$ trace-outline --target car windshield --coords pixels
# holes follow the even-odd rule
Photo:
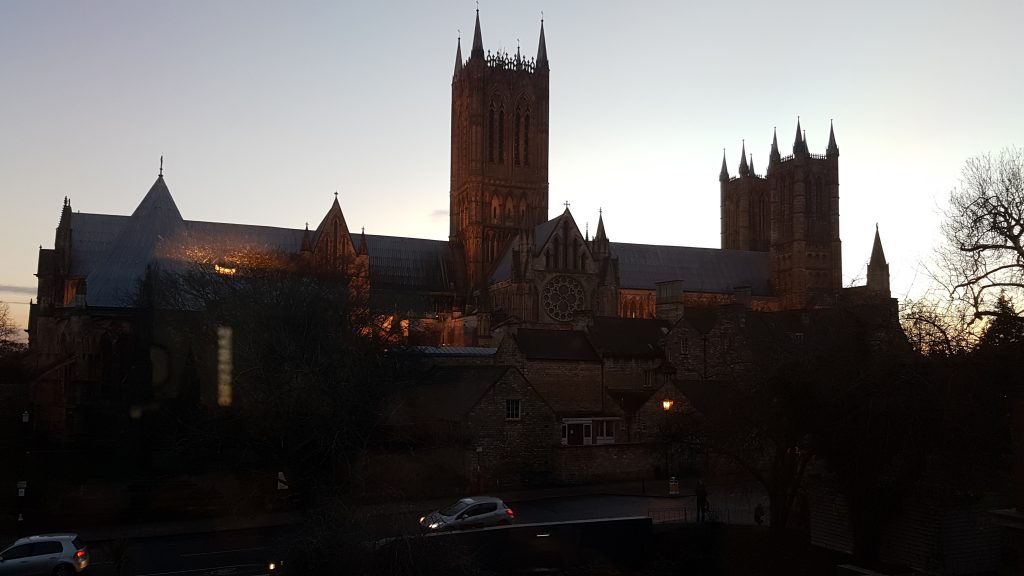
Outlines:
[[[440,514],[444,516],[454,516],[458,514],[464,510],[469,507],[472,502],[467,499],[463,499],[458,501],[446,508],[440,511]]]

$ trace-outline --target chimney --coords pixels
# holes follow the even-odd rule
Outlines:
[[[656,283],[656,317],[674,324],[683,316],[684,310],[684,284],[682,280],[673,280]]]

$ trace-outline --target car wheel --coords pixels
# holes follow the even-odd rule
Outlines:
[[[56,567],[53,572],[53,576],[71,576],[75,573],[72,567],[66,564],[61,564]]]

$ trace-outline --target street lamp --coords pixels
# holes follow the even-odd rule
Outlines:
[[[664,399],[661,404],[664,411],[670,411],[674,403],[674,401],[670,399]]]

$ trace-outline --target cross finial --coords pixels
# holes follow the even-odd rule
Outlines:
[[[305,230],[308,231],[308,220],[305,224]]]
[[[365,235],[365,226],[364,226],[362,227],[361,228],[361,233]]]
[[[163,176],[163,155],[161,155],[160,158],[160,163],[159,172],[158,176],[161,177]]]
[[[336,200],[338,196],[338,192],[336,190],[334,193],[334,194]]]
[[[570,204],[568,201],[565,201],[564,204],[565,208],[568,209]]]

